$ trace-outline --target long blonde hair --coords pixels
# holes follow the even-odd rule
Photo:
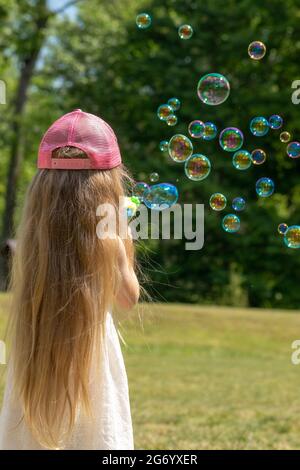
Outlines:
[[[14,371],[15,393],[21,401],[25,421],[34,436],[40,444],[48,448],[62,448],[74,427],[79,407],[88,415],[92,413],[89,392],[89,374],[94,352],[100,353],[106,313],[112,303],[118,282],[117,255],[116,243],[108,239],[99,239],[96,235],[96,207],[102,203],[111,203],[118,207],[120,197],[124,195],[127,175],[123,167],[110,170],[38,170],[27,192],[22,219],[17,234],[17,250],[13,261],[11,286],[13,293],[12,322],[11,327],[12,349],[11,354]],[[56,152],[55,158],[69,158],[84,157],[81,151],[67,148]],[[127,240],[127,249],[131,257],[133,252],[132,242]]]

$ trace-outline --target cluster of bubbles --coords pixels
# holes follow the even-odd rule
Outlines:
[[[159,145],[160,152],[167,152],[174,162],[184,164],[185,175],[192,181],[201,181],[208,177],[211,171],[211,163],[208,157],[201,153],[195,153],[191,138],[206,141],[216,139],[218,132],[217,126],[212,122],[204,122],[199,119],[194,119],[188,126],[188,136],[181,134],[176,134],[169,140],[162,140]],[[244,136],[241,130],[235,127],[227,127],[219,133],[219,145],[226,152],[233,152],[232,165],[237,170],[243,171],[249,169],[252,165],[261,165],[266,161],[267,155],[264,149],[258,148],[250,152],[242,148],[244,143]],[[137,182],[133,190],[133,195],[141,201],[148,207],[155,210],[171,206],[177,202],[179,192],[175,186],[167,183],[161,183],[150,186],[144,182]],[[209,106],[217,106],[225,102],[230,94],[230,83],[226,77],[218,73],[209,73],[200,78],[197,87],[197,95],[202,103]],[[280,130],[283,125],[283,118],[279,115],[275,114],[267,118],[263,116],[254,117],[250,123],[250,132],[257,137],[262,137],[268,134],[269,130]],[[166,122],[170,126],[174,126],[178,123],[176,113],[180,108],[181,104],[178,98],[172,98],[166,103],[158,107],[157,114],[159,119]],[[295,225],[290,227],[284,222],[278,225],[278,232],[283,236],[286,246],[290,248],[300,248],[300,226]],[[268,177],[262,177],[257,180],[255,188],[257,195],[262,198],[270,197],[274,193],[275,187],[274,181]],[[287,156],[294,159],[300,158],[300,142],[291,142],[291,133],[284,129],[280,134],[280,142],[287,144]],[[267,48],[262,41],[252,41],[248,47],[249,57],[255,61],[259,61],[265,57]],[[222,228],[229,233],[236,233],[240,228],[240,218],[235,214],[229,213],[222,218]],[[210,208],[218,212],[224,210],[227,205],[227,199],[225,195],[219,192],[211,195],[209,201]],[[138,29],[148,29],[152,23],[152,17],[146,13],[140,13],[136,19]],[[193,29],[191,25],[185,24],[178,27],[178,35],[183,40],[189,40],[193,35]],[[245,198],[240,196],[233,199],[232,204],[233,211],[242,212],[246,206]],[[154,172],[148,177],[153,184],[159,180],[159,174]]]
[[[268,119],[263,116],[254,117],[251,121],[250,124],[250,130],[253,135],[258,137],[262,137],[266,135],[269,131],[269,129],[276,130],[280,129],[283,125],[283,120],[281,116],[277,115],[273,115]],[[281,136],[285,137],[286,133],[282,133]]]
[[[139,29],[144,30],[149,28],[152,24],[152,17],[147,13],[144,12],[139,14],[136,17],[136,24]],[[194,32],[192,26],[188,24],[182,24],[178,29],[178,34],[181,40],[187,40],[192,37]]]
[[[212,210],[217,211],[221,211],[225,209],[227,204],[227,199],[225,195],[221,193],[216,193],[212,194],[209,200],[209,204]],[[246,202],[244,198],[242,197],[237,197],[233,199],[232,203],[232,207],[235,211],[239,212],[244,210],[246,206]]]
[[[205,141],[209,141],[214,139],[217,135],[217,127],[214,123],[210,122],[204,122],[200,120],[194,120],[189,124],[188,129],[189,135],[193,138],[200,139]]]
[[[181,103],[179,99],[175,97],[169,99],[167,103],[165,104],[160,105],[157,110],[157,115],[160,120],[165,122],[170,126],[174,126],[178,123],[178,119],[175,113],[180,109],[181,105]]]

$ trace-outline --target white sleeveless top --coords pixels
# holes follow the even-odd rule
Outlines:
[[[96,372],[97,376],[91,383],[91,400],[93,404],[94,419],[83,416],[79,416],[65,450],[133,450],[133,437],[127,378],[118,336],[111,314],[107,314],[106,323],[106,340],[103,346],[102,363]],[[22,416],[21,406],[12,401],[12,368],[9,368],[0,421],[0,450],[40,450],[45,449],[33,437],[24,420],[18,425]]]

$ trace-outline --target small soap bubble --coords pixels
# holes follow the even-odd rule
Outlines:
[[[159,179],[159,174],[156,172],[154,172],[150,174],[149,178],[151,182],[157,182]]]
[[[174,112],[179,110],[181,106],[181,103],[179,99],[175,97],[172,98],[168,100],[168,105],[172,108]]]
[[[252,119],[250,123],[250,130],[253,135],[260,137],[265,136],[269,131],[269,124],[268,120],[264,117],[263,116],[259,116]]]
[[[283,120],[281,116],[277,115],[272,115],[269,119],[269,125],[271,129],[276,130],[281,128],[283,124]]]
[[[279,224],[277,229],[279,234],[282,235],[284,235],[286,232],[288,228],[288,225],[285,223],[281,223]]]
[[[209,202],[211,208],[216,211],[221,211],[225,208],[227,204],[227,200],[225,196],[221,193],[215,193],[211,195]]]
[[[251,43],[250,44],[248,48],[248,53],[251,59],[256,60],[260,60],[265,56],[266,52],[266,47],[264,43],[260,41],[255,41]]]
[[[200,138],[202,135],[205,129],[205,125],[202,121],[198,120],[195,120],[191,122],[188,127],[188,131],[191,137],[196,138]]]
[[[235,197],[232,202],[232,206],[235,211],[243,211],[245,209],[246,203],[245,199],[241,197]]]
[[[199,81],[197,88],[197,92],[198,96],[203,103],[214,106],[219,105],[226,101],[229,96],[230,92],[230,86],[229,82],[226,77],[220,74],[216,73],[212,73],[204,75]]]
[[[136,18],[136,24],[139,29],[146,29],[150,27],[152,23],[152,19],[150,15],[146,13],[140,13],[142,14],[138,14]]]
[[[193,29],[191,25],[189,25],[185,24],[185,25],[180,26],[178,30],[178,34],[181,39],[186,40],[190,39],[193,35]]]
[[[173,109],[167,104],[163,104],[158,107],[157,114],[158,118],[163,121],[166,121],[168,117],[172,115],[173,113]]]
[[[287,247],[295,249],[299,249],[300,247],[300,226],[296,225],[292,226],[289,226],[284,235],[284,241]]]
[[[288,144],[287,149],[287,154],[290,158],[295,159],[300,157],[300,143],[298,142],[292,142]]]
[[[261,177],[256,183],[256,191],[259,197],[267,197],[271,196],[274,192],[275,187],[274,183],[271,178],[265,177]]]
[[[234,233],[238,231],[240,227],[240,220],[238,216],[234,214],[229,214],[224,217],[222,222],[222,226],[225,231],[229,233]]]
[[[167,125],[172,127],[176,125],[178,121],[178,119],[176,115],[172,114],[173,115],[168,116],[166,120],[167,124]]]
[[[185,165],[185,173],[188,178],[193,181],[200,181],[205,179],[210,174],[211,168],[211,164],[209,159],[205,156],[201,154],[194,154],[186,160]]]
[[[207,141],[213,140],[217,135],[217,127],[214,123],[210,122],[206,122],[205,124],[204,122],[205,127],[203,132],[201,136],[201,139]]]
[[[285,131],[283,131],[280,135],[280,141],[284,143],[288,143],[291,139],[291,134],[289,132]]]
[[[143,197],[145,193],[145,191],[149,189],[149,185],[147,183],[143,182],[137,182],[134,186],[132,192],[135,197],[139,198],[140,201],[143,201]]]
[[[234,167],[235,168],[239,170],[245,170],[249,168],[252,164],[252,160],[250,152],[246,150],[239,150],[233,154],[232,163]]]
[[[251,156],[253,164],[258,165],[259,165],[263,164],[266,160],[267,156],[265,151],[262,149],[256,149],[252,151]]]
[[[193,145],[189,138],[184,135],[180,134],[176,134],[170,139],[169,146],[169,154],[172,159],[176,162],[183,162],[189,158],[192,155],[193,151]]]
[[[160,142],[159,147],[161,152],[166,152],[168,151],[168,147],[169,143],[167,140],[164,140]]]
[[[241,148],[243,144],[244,140],[244,137],[242,131],[237,128],[231,127],[227,128],[225,128],[220,134],[219,138],[219,142],[222,149],[228,152],[235,152]]]

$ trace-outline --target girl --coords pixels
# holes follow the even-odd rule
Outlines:
[[[119,200],[125,193],[124,185],[128,177],[121,163],[120,151],[114,132],[101,118],[76,110],[61,117],[48,130],[41,141],[38,158],[38,170],[28,190],[22,219],[17,235],[17,248],[13,263],[12,279],[13,301],[11,332],[12,348],[0,425],[0,449],[133,449],[133,441],[127,381],[125,369],[117,334],[110,311],[114,302],[122,308],[129,309],[138,302],[139,286],[134,270],[134,251],[131,237],[120,238],[117,227],[115,237],[106,238],[96,235],[97,216],[96,211],[100,204],[111,204],[118,214]]]

